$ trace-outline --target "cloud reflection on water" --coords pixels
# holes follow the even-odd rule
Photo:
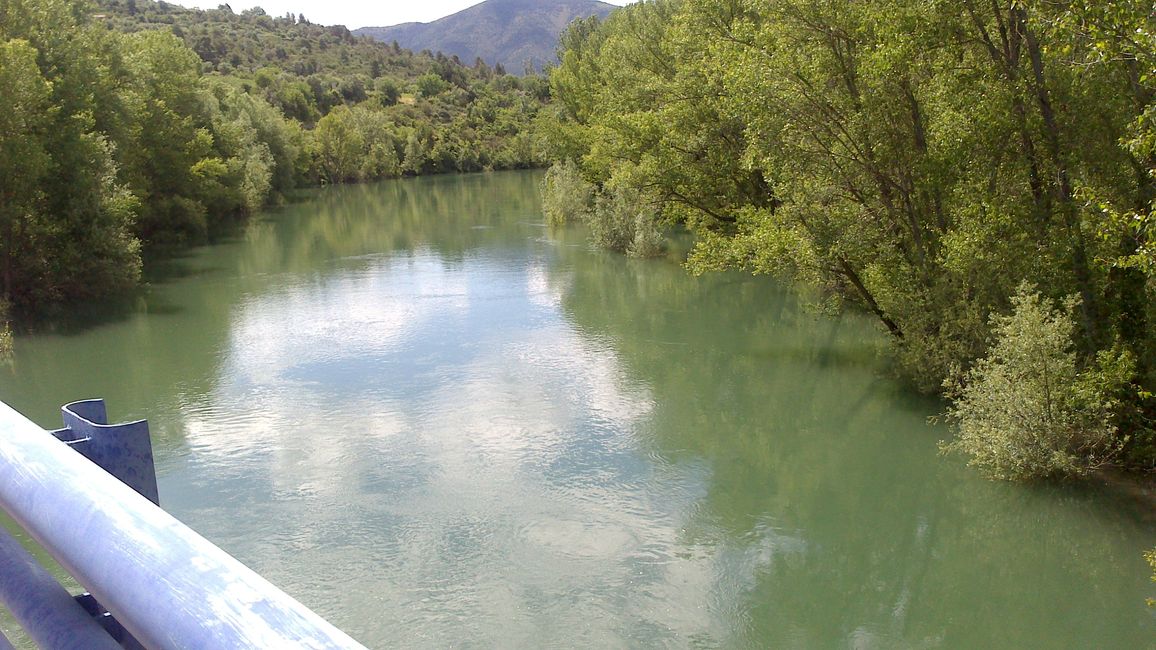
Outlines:
[[[608,342],[583,334],[562,316],[559,282],[548,279],[540,258],[518,267],[477,256],[450,265],[428,252],[401,257],[382,257],[360,271],[292,284],[242,303],[236,313],[221,383],[208,402],[186,413],[186,432],[201,470],[228,475],[217,484],[244,483],[251,517],[238,518],[231,503],[202,506],[196,516],[230,549],[358,637],[394,639],[399,645],[600,645],[719,643],[742,628],[743,613],[732,606],[778,549],[800,544],[770,536],[758,543],[727,547],[682,533],[706,489],[702,465],[672,466],[647,453],[637,435],[656,407],[649,387],[628,375]]]

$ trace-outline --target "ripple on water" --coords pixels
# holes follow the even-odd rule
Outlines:
[[[626,554],[628,550],[638,545],[640,540],[636,533],[623,525],[612,523],[582,521],[558,518],[550,518],[534,522],[522,528],[519,535],[522,541],[532,547],[565,557],[579,559],[611,559],[618,558]]]

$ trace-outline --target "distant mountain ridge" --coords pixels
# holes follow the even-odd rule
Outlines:
[[[555,61],[558,36],[574,18],[593,16],[606,17],[616,6],[595,0],[487,0],[479,4],[430,23],[407,23],[386,27],[365,27],[355,30],[353,34],[367,36],[386,43],[397,41],[399,45],[415,52],[426,50],[457,56],[467,66],[480,56],[489,65],[501,64],[508,72],[520,74],[528,64],[540,70],[545,63]]]

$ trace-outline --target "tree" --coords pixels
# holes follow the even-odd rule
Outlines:
[[[355,126],[352,110],[343,106],[334,110],[319,121],[314,136],[315,149],[322,180],[332,183],[339,183],[360,180],[360,163],[365,145],[364,138]]]
[[[593,205],[594,187],[582,178],[576,164],[570,159],[552,165],[545,174],[540,189],[544,213],[549,224],[556,226],[580,222],[585,219],[586,215]]]
[[[203,161],[213,157],[213,141],[198,93],[200,66],[197,56],[173,35],[158,30],[131,35],[126,41],[126,67],[130,88],[126,95],[137,127],[123,157],[131,187],[144,201],[144,209],[137,226],[137,234],[146,242],[201,241],[206,237],[212,216],[200,199],[216,189],[217,175],[212,170],[214,165]]]
[[[4,292],[18,311],[49,300],[84,298],[131,286],[140,275],[139,243],[129,234],[139,203],[119,180],[113,142],[105,131],[123,133],[116,125],[118,116],[116,84],[112,78],[116,38],[105,31],[81,23],[73,3],[62,0],[41,0],[37,2],[16,1],[5,4],[0,29],[4,63],[0,70],[5,85],[3,129],[4,165],[17,165],[3,181],[14,199],[0,208],[4,221]]]
[[[401,93],[400,86],[396,80],[388,77],[380,77],[375,80],[375,89],[383,106],[387,107],[395,105],[399,100]]]
[[[451,84],[435,73],[428,73],[418,78],[415,82],[415,86],[420,96],[427,98],[431,98],[450,89]]]
[[[0,44],[0,178],[5,179],[0,192],[0,301],[10,302],[17,287],[19,255],[26,250],[34,221],[42,216],[43,198],[42,182],[49,170],[50,160],[45,141],[50,122],[51,109],[49,84],[41,75],[36,63],[37,51],[25,40],[11,40]]]

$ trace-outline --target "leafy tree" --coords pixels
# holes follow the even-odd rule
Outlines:
[[[17,286],[19,254],[31,243],[28,239],[36,219],[42,215],[44,199],[42,183],[49,170],[51,159],[46,148],[46,137],[50,124],[50,86],[41,75],[36,63],[37,52],[26,40],[11,40],[0,44],[0,177],[5,179],[0,191],[0,279],[3,290],[2,299],[7,303]]]
[[[383,106],[387,107],[395,105],[401,97],[401,91],[400,86],[397,81],[391,78],[381,77],[375,80],[375,89],[380,100]]]
[[[406,174],[418,174],[427,173],[431,168],[429,153],[432,149],[433,141],[432,129],[426,125],[420,125],[408,133],[404,149],[401,171]]]
[[[125,41],[127,76],[131,85],[126,95],[137,128],[124,152],[124,161],[132,190],[144,200],[144,209],[136,227],[138,235],[147,242],[202,241],[208,232],[210,215],[201,199],[222,188],[223,162],[213,160],[213,140],[204,116],[198,91],[200,68],[199,58],[173,35],[158,30],[130,35]]]
[[[4,293],[18,311],[48,300],[85,298],[132,285],[140,274],[139,245],[129,232],[138,203],[118,179],[113,144],[101,128],[121,134],[125,129],[113,129],[119,110],[113,76],[115,41],[104,31],[82,24],[72,3],[63,0],[15,1],[3,5],[0,35],[4,65],[0,69],[6,115],[0,119],[0,146],[4,147],[2,165],[13,165],[4,181],[4,193],[12,196],[0,209],[3,232]]]
[[[323,180],[332,183],[339,183],[358,180],[362,153],[365,148],[363,136],[354,124],[352,110],[346,107],[341,107],[327,115],[319,121],[314,138],[319,168]]]
[[[418,77],[415,81],[415,87],[420,95],[425,98],[431,98],[449,90],[451,88],[451,84],[435,73],[429,73]]]

